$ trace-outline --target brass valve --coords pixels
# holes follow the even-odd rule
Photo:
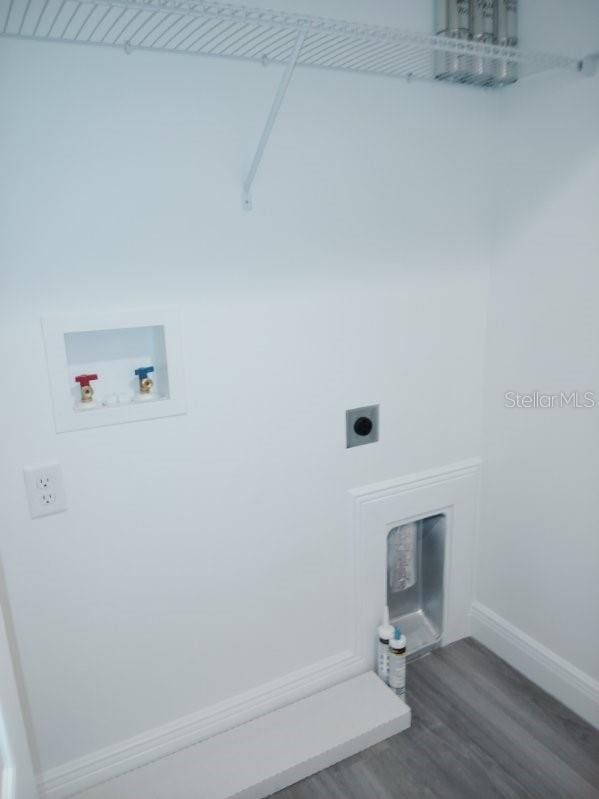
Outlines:
[[[93,395],[94,393],[92,387],[88,385],[81,388],[81,402],[89,402],[93,401]]]
[[[80,390],[81,394],[80,399],[81,403],[89,403],[93,402],[93,396],[94,394],[93,389],[90,384],[90,381],[94,381],[98,379],[98,374],[85,374],[83,375],[79,375],[74,378],[76,382],[80,384]]]
[[[154,366],[148,366],[135,369],[134,373],[139,381],[139,391],[145,400],[152,393],[154,382],[149,376],[149,374],[154,372],[155,370]]]

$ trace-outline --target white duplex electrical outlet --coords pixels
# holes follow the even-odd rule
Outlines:
[[[60,464],[52,464],[45,466],[24,468],[25,482],[31,517],[34,518],[66,511],[67,506]]]

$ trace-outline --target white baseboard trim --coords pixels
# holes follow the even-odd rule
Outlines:
[[[242,694],[112,746],[45,772],[40,781],[41,794],[51,799],[66,799],[82,791],[204,740],[365,672],[367,667],[364,661],[349,651],[338,654]]]
[[[487,607],[475,601],[471,610],[471,635],[531,680],[552,695],[595,727],[599,728],[599,682],[535,640]]]
[[[411,720],[411,709],[373,673],[369,672],[358,676],[213,737],[93,788],[82,795],[86,799],[144,799],[151,796],[155,799],[169,799],[173,796],[204,799],[262,799],[409,728]]]

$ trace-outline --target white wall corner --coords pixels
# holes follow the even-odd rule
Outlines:
[[[599,682],[582,671],[479,602],[474,602],[471,611],[471,628],[473,637],[479,641],[493,652],[595,727],[599,729]]]
[[[366,664],[352,652],[346,651],[335,655],[240,695],[224,701],[112,746],[45,772],[39,781],[42,794],[50,799],[64,799],[106,781],[200,742],[363,673],[368,670]]]

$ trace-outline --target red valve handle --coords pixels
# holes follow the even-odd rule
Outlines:
[[[80,375],[75,377],[74,380],[80,384],[81,388],[89,386],[90,381],[99,379],[97,374],[87,374],[85,375]]]

